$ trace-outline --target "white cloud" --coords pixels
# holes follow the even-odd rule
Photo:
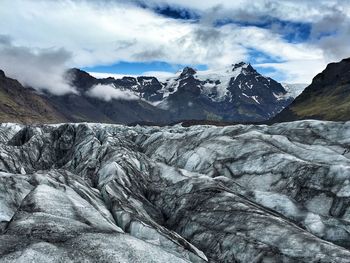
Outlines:
[[[115,86],[111,85],[103,85],[99,84],[94,86],[86,93],[90,96],[93,97],[107,101],[109,101],[113,99],[122,100],[137,100],[139,99],[135,94],[128,90],[123,90],[115,88]]]
[[[175,64],[206,64],[212,68],[247,60],[249,59],[249,48],[255,49],[284,62],[269,65],[286,74],[288,79],[294,78],[294,83],[302,79],[309,82],[314,75],[314,70],[299,70],[296,65],[312,64],[314,69],[323,68],[326,63],[348,56],[349,48],[345,46],[349,39],[348,31],[344,29],[349,23],[349,1],[312,0],[308,1],[276,0],[247,1],[239,0],[235,1],[221,0],[215,1],[155,0],[145,1],[146,4],[160,5],[165,4],[181,6],[195,9],[203,16],[200,24],[189,21],[171,19],[156,14],[148,9],[140,8],[125,1],[86,1],[60,0],[56,1],[12,0],[2,0],[0,12],[0,26],[2,34],[9,35],[17,46],[25,46],[28,50],[43,49],[58,49],[63,48],[71,53],[70,65],[80,67],[111,64],[120,61],[138,62],[147,61],[163,61]],[[310,22],[315,26],[314,35],[331,25],[326,23],[327,17],[336,16],[343,13],[343,21],[333,19],[331,30],[337,25],[338,33],[319,40],[315,37],[310,43],[288,43],[279,33],[272,30],[255,27],[240,27],[236,25],[228,25],[215,28],[210,22],[221,17],[235,18],[242,21],[254,21],[263,16],[270,15],[283,20]]]
[[[324,60],[292,60],[294,61],[289,61],[282,63],[265,63],[255,65],[264,68],[274,68],[285,76],[281,81],[284,82],[293,84],[298,83],[305,83],[310,84],[313,77],[317,74],[324,70],[326,64]]]
[[[338,10],[346,12],[350,9],[350,2],[347,0],[261,0],[257,1],[235,0],[209,0],[205,1],[199,0],[145,0],[141,0],[145,5],[154,6],[162,6],[166,5],[192,9],[197,11],[203,16],[209,16],[212,18],[220,18],[224,17],[235,18],[235,20],[252,21],[260,20],[264,16],[271,16],[285,21],[289,20],[291,21],[314,22],[337,11]]]
[[[167,79],[175,76],[175,73],[162,71],[146,71],[148,72],[144,72],[140,75],[145,76],[149,76],[156,77],[158,80],[163,81]]]
[[[128,74],[129,75],[123,74],[106,73],[96,72],[87,72],[91,75],[96,78],[107,78],[111,77],[116,79],[120,79],[126,76],[133,77],[137,77],[136,75],[132,75]]]
[[[148,10],[119,3],[110,3],[106,6],[84,1],[37,1],[3,0],[0,12],[0,23],[3,33],[11,36],[21,45],[44,48],[51,47],[63,47],[73,52],[72,61],[78,66],[83,66],[113,63],[117,61],[137,61],[162,60],[173,63],[195,64],[219,61],[223,58],[220,53],[218,57],[213,56],[215,45],[203,42],[198,44],[195,33],[200,29],[199,25],[177,21],[159,16]],[[231,44],[231,42],[224,38],[223,46],[227,51],[226,56],[232,59],[241,60],[245,58],[243,48]]]
[[[144,72],[138,75],[126,74],[118,74],[110,73],[92,72],[88,72],[88,73],[96,78],[106,78],[111,77],[116,79],[120,79],[124,77],[134,77],[143,76],[156,77],[159,81],[163,81],[171,77],[173,77],[176,75],[175,74],[171,72],[161,71],[146,71],[148,72]]]
[[[25,47],[14,46],[9,38],[0,35],[0,69],[4,70],[7,76],[17,79],[22,85],[33,87],[39,90],[46,90],[56,95],[60,95],[68,93],[76,93],[75,89],[66,82],[64,78],[64,74],[66,70],[66,63],[70,58],[70,54],[66,51],[62,49],[40,49],[32,50]]]

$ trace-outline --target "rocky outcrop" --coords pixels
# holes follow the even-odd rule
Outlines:
[[[94,124],[72,124],[33,126],[6,124],[0,125],[0,219],[1,223],[0,248],[0,259],[4,262],[52,261],[77,262],[113,261],[122,262],[350,262],[349,210],[350,194],[350,123],[342,123],[311,121],[303,121],[269,126],[239,125],[223,127],[203,126],[182,127],[178,125],[171,127],[128,127],[120,125]]]

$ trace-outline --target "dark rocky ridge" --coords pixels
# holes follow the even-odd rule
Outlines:
[[[306,88],[291,104],[274,118],[272,122],[279,122],[306,119],[314,119],[340,121],[350,120],[350,57],[337,63],[330,63],[324,71],[315,76],[311,85]]]
[[[63,122],[67,120],[63,114],[57,109],[44,97],[32,89],[23,87],[17,80],[6,77],[5,73],[0,70],[0,122],[4,122],[8,121],[12,122],[31,123],[44,123]]]
[[[143,262],[216,262],[350,262],[350,212],[349,208],[350,198],[349,178],[350,174],[350,123],[341,123],[309,121],[267,126],[239,125],[220,128],[211,126],[175,127],[129,127],[118,125],[94,124],[66,124],[51,126],[24,126],[4,123],[0,127],[0,208],[0,261],[5,262],[18,262],[34,260],[38,262],[57,261],[91,262],[102,261]]]

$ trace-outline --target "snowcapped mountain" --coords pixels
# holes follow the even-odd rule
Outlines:
[[[115,78],[111,77],[99,79],[79,69],[72,69],[67,72],[66,77],[69,82],[77,92],[73,94],[69,94],[58,96],[47,93],[37,94],[52,107],[57,116],[61,116],[56,121],[80,122],[85,121],[129,124],[134,123],[145,123],[166,124],[186,120],[205,120],[245,122],[264,121],[274,116],[294,100],[282,85],[270,78],[261,75],[249,64],[241,62],[227,67],[215,70],[197,71],[193,68],[187,67],[173,76],[165,79],[160,79],[150,76],[129,77]],[[26,122],[32,123],[31,118],[26,118]],[[40,122],[40,118],[35,119],[35,123]],[[50,119],[50,122],[55,122],[55,119]],[[12,121],[11,118],[3,120]]]
[[[232,95],[228,89],[230,84],[231,79],[235,79],[239,75],[241,74],[243,69],[249,65],[241,63],[241,66],[236,67],[232,66],[220,69],[212,70],[201,71],[197,71],[191,68],[187,67],[182,71],[172,78],[167,79],[165,84],[163,93],[165,98],[181,89],[189,86],[196,86],[200,93],[205,96],[209,99],[215,102],[219,102],[223,101],[231,96],[232,98]],[[196,81],[195,85],[191,81],[192,76]]]
[[[242,62],[224,68],[215,70],[199,71],[189,67],[184,68],[173,77],[169,78],[164,81],[160,81],[154,77],[125,77],[121,79],[117,79],[113,83],[117,89],[128,89],[133,91],[137,96],[170,113],[170,119],[174,121],[190,119],[237,121],[257,121],[266,120],[274,116],[290,103],[293,99],[283,87],[282,85],[270,78],[261,75],[249,64]]]
[[[299,121],[274,125],[237,125],[224,127],[204,126],[183,127],[179,125],[164,127],[129,127],[121,125],[95,124],[71,124],[28,126],[4,123],[0,125],[0,262],[128,262],[161,263],[250,262],[348,263],[350,258],[350,207],[350,159],[349,146],[350,122]]]

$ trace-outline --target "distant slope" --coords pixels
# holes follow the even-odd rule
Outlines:
[[[101,79],[97,79],[90,75],[88,73],[78,69],[71,69],[68,73],[71,83],[77,90],[80,94],[68,94],[61,96],[57,96],[46,94],[48,100],[66,116],[71,122],[96,122],[113,123],[128,124],[138,122],[158,122],[162,124],[169,120],[165,111],[160,109],[141,99],[135,100],[112,99],[108,101],[89,96],[88,91],[97,84],[106,85],[114,85],[115,79],[111,78]]]
[[[67,121],[67,119],[58,111],[52,106],[50,102],[31,89],[25,88],[16,80],[6,77],[5,73],[0,70],[0,122],[14,122],[30,124],[41,123],[54,123]]]
[[[280,122],[307,119],[313,119],[339,121],[343,121],[350,120],[350,57],[337,63],[330,63],[323,72],[315,76],[311,85],[306,88],[293,102],[272,120],[274,122]]]

